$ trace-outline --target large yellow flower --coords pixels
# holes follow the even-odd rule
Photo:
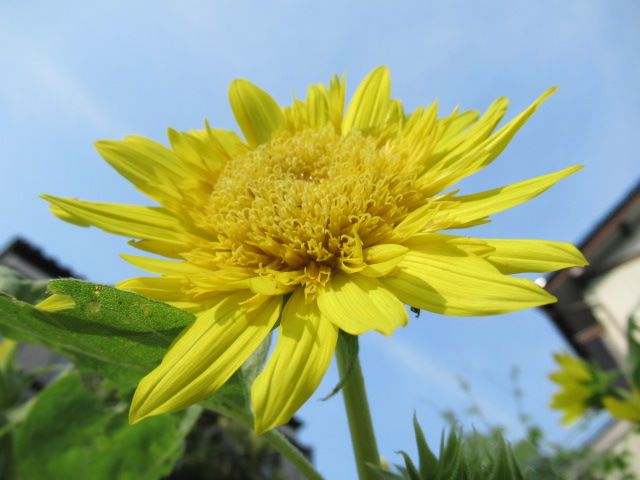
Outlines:
[[[131,406],[131,421],[187,407],[221,387],[275,327],[279,327],[278,342],[265,368],[251,387],[256,431],[261,432],[286,422],[316,389],[333,356],[340,329],[355,336],[373,330],[389,335],[408,320],[406,305],[442,314],[467,316],[499,314],[553,302],[555,298],[530,281],[508,274],[548,271],[586,263],[581,254],[570,244],[550,241],[477,239],[436,232],[487,223],[489,216],[529,200],[580,168],[576,167],[473,195],[442,193],[458,181],[490,164],[553,89],[548,91],[517,117],[496,130],[507,108],[507,98],[497,99],[481,117],[476,111],[457,111],[439,119],[436,103],[406,115],[400,102],[391,98],[389,70],[381,66],[361,83],[345,111],[345,82],[335,76],[328,85],[310,86],[306,99],[283,109],[265,92],[244,79],[231,83],[229,101],[245,140],[232,131],[209,128],[187,132],[169,130],[170,148],[139,136],[96,143],[103,158],[160,206],[135,206],[90,202],[46,196],[56,216],[81,226],[93,225],[109,232],[135,238],[133,246],[176,261],[125,255],[128,262],[161,276],[125,280],[119,287],[196,312],[197,318],[174,343],[159,366],[140,381]]]

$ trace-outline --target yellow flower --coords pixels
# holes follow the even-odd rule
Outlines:
[[[390,97],[390,73],[383,66],[368,74],[345,109],[345,80],[334,77],[328,85],[310,86],[306,99],[282,108],[265,92],[244,79],[232,82],[228,96],[244,140],[234,132],[210,128],[186,132],[169,131],[170,148],[139,136],[97,143],[98,152],[117,170],[160,206],[130,206],[45,196],[58,217],[81,226],[94,225],[106,231],[138,239],[131,243],[140,249],[177,261],[126,255],[126,261],[161,276],[125,280],[119,287],[195,312],[198,318],[174,343],[159,366],[140,381],[131,406],[130,421],[185,408],[221,387],[275,327],[279,326],[278,342],[265,368],[251,387],[256,431],[261,432],[286,422],[316,389],[333,356],[340,329],[355,336],[373,330],[388,335],[409,320],[405,304],[442,314],[467,316],[499,314],[552,302],[556,299],[529,280],[508,276],[520,272],[539,272],[586,264],[581,254],[570,244],[553,241],[477,239],[436,232],[487,223],[489,216],[529,200],[580,168],[576,167],[484,192],[466,195],[443,191],[491,163],[506,147],[513,136],[554,89],[547,91],[520,115],[496,130],[507,109],[507,98],[497,99],[482,116],[473,110],[437,117],[437,103],[405,115],[401,102]]]
[[[622,400],[612,396],[605,397],[603,401],[604,406],[611,415],[619,419],[626,420],[640,424],[640,389],[634,388],[632,393],[626,393]]]
[[[557,393],[555,393],[550,404],[550,408],[562,411],[564,414],[561,422],[568,425],[574,422],[584,414],[591,406],[594,397],[596,393],[592,387],[597,382],[587,363],[576,357],[567,353],[561,354],[554,354],[554,358],[560,367],[558,371],[552,373],[548,376],[554,383],[558,384],[561,388]]]

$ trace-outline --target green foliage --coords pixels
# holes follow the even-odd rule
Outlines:
[[[286,471],[287,466],[280,454],[265,441],[263,437],[258,437],[238,422],[231,421],[225,417],[206,410],[200,417],[197,424],[186,439],[187,444],[185,454],[178,462],[168,480],[247,480],[272,480],[290,478]]]
[[[406,452],[400,452],[404,460],[404,466],[396,466],[399,473],[393,473],[376,466],[370,466],[381,480],[448,480],[452,479],[463,480],[524,480],[525,477],[516,461],[511,449],[500,434],[493,443],[485,442],[471,441],[459,430],[452,429],[447,438],[443,431],[438,458],[427,445],[422,429],[414,415],[414,427],[418,451],[419,461],[417,466]]]
[[[169,473],[170,468],[181,453],[183,439],[196,419],[188,414],[181,423],[175,415],[156,416],[130,428],[127,421],[128,397],[142,376],[159,364],[171,342],[193,318],[191,314],[162,303],[113,288],[76,280],[57,280],[49,282],[48,293],[64,295],[74,300],[74,308],[55,312],[42,311],[27,303],[0,293],[0,334],[19,341],[39,344],[69,359],[80,371],[90,375],[92,392],[80,387],[77,373],[67,375],[25,403],[26,395],[35,375],[12,370],[16,378],[0,377],[3,396],[11,392],[5,385],[13,384],[11,409],[3,408],[0,412],[0,478],[17,478],[15,470],[19,468],[20,478],[159,478]],[[260,448],[255,447],[256,438],[247,427],[252,424],[250,384],[263,368],[269,348],[270,336],[225,385],[203,403],[208,409],[241,421],[235,429],[245,433],[236,435],[235,448],[250,453],[241,458],[250,461],[256,451],[279,457],[273,465],[279,465],[280,457],[271,450],[264,450],[264,441],[260,440]],[[0,285],[7,292],[30,301],[43,299],[42,288],[39,294],[27,295],[38,290],[22,277],[5,272],[6,281]],[[210,426],[200,424],[193,434],[196,439],[204,438],[200,433],[210,431]],[[208,442],[197,447],[192,439],[190,446],[201,452],[212,448]],[[215,469],[222,457],[208,457],[208,467]],[[257,469],[256,464],[249,461],[245,466]],[[124,399],[113,404],[115,397]]]
[[[12,410],[19,404],[26,385],[25,377],[16,367],[14,362],[16,349],[16,343],[11,341],[0,339],[0,478],[14,478],[13,459],[13,444],[11,431],[16,420]]]
[[[149,480],[162,478],[170,472],[183,451],[183,439],[200,413],[198,407],[182,415],[166,415],[152,418],[133,426],[128,425],[127,414],[128,404],[112,399],[107,395],[100,398],[99,391],[89,392],[77,373],[69,373],[59,378],[38,395],[29,413],[15,431],[15,460],[18,476],[25,479],[76,478],[135,480]]]
[[[190,314],[162,303],[153,301],[137,295],[112,288],[75,280],[58,280],[50,282],[49,288],[50,292],[67,295],[76,302],[75,308],[59,312],[43,312],[30,305],[0,294],[0,324],[8,328],[6,335],[24,342],[41,344],[71,360],[78,368],[100,373],[124,389],[132,389],[144,374],[158,364],[172,340],[192,318]]]

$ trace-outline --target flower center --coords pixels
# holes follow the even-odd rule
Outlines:
[[[356,133],[342,138],[332,128],[280,134],[268,143],[229,162],[221,173],[208,204],[210,225],[222,245],[229,250],[232,264],[256,269],[261,272],[304,272],[302,283],[326,283],[332,269],[362,263],[362,248],[375,243],[406,217],[410,211],[424,203],[424,196],[412,186],[419,171],[408,171],[405,152],[388,144],[380,146],[375,139]]]

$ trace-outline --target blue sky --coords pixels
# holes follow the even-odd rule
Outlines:
[[[200,0],[71,2],[7,1],[0,3],[0,146],[0,244],[20,233],[92,281],[110,283],[139,273],[117,256],[130,250],[123,238],[64,224],[49,214],[39,192],[119,203],[149,203],[100,159],[91,142],[136,133],[164,142],[166,128],[199,128],[205,118],[219,128],[235,128],[227,101],[227,86],[234,77],[247,77],[284,102],[303,94],[308,84],[328,80],[333,73],[347,73],[349,92],[369,70],[383,63],[390,66],[396,95],[410,109],[438,98],[444,113],[459,104],[464,109],[485,109],[496,96],[509,96],[512,117],[550,85],[561,87],[528,124],[496,163],[460,185],[467,192],[484,190],[579,163],[587,167],[531,203],[498,215],[491,224],[475,230],[478,236],[579,240],[640,177],[638,146],[640,94],[640,4],[632,0],[613,2],[581,0],[524,2],[334,1],[208,1]],[[443,425],[438,412],[445,408],[461,409],[467,404],[455,381],[456,374],[469,380],[490,421],[504,424],[515,437],[519,431],[508,382],[510,366],[518,365],[523,373],[526,406],[557,440],[573,436],[558,426],[558,416],[545,408],[553,388],[545,377],[553,367],[549,352],[563,348],[563,343],[541,312],[531,311],[499,317],[476,319],[453,319],[424,314],[391,338],[367,334],[362,340],[362,358],[382,454],[397,462],[396,449],[414,451],[410,418],[415,409],[434,443]],[[306,423],[302,438],[314,447],[318,468],[330,478],[355,478],[341,400],[318,401],[337,381],[333,366],[318,392],[299,413]]]

